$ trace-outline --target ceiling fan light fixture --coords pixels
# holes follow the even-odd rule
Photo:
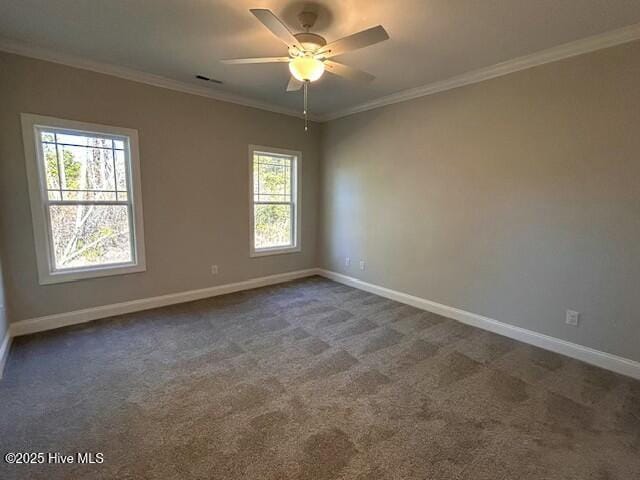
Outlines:
[[[318,80],[324,72],[325,66],[323,62],[311,56],[306,55],[304,56],[296,57],[289,62],[289,69],[294,78],[302,82],[308,81],[311,82]]]

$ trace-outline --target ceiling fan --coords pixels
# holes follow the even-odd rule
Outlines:
[[[307,93],[308,85],[321,77],[325,70],[333,74],[361,82],[371,82],[375,77],[370,74],[330,59],[335,56],[387,40],[389,36],[383,27],[379,25],[359,32],[329,43],[321,36],[309,31],[315,23],[317,16],[314,12],[304,11],[297,16],[305,32],[293,34],[288,28],[274,13],[267,9],[249,9],[256,18],[288,47],[288,56],[251,58],[227,59],[221,62],[229,64],[288,63],[291,76],[286,91],[297,91],[304,87],[304,104],[305,130],[308,130],[307,117]]]

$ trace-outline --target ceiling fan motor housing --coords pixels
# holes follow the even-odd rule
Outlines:
[[[326,40],[322,36],[315,34],[306,32],[304,33],[298,33],[294,35],[299,42],[304,47],[305,51],[315,52],[316,51],[327,44]]]

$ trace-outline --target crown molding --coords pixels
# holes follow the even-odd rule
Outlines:
[[[0,51],[51,62],[113,76],[132,81],[145,84],[240,105],[276,113],[302,118],[303,116],[301,112],[284,107],[237,95],[224,92],[213,91],[209,88],[201,87],[184,82],[157,75],[144,72],[130,68],[91,60],[30,45],[0,37]],[[310,116],[311,121],[317,121],[317,117]]]
[[[475,70],[444,80],[431,83],[378,98],[358,105],[322,115],[311,115],[310,120],[317,122],[326,122],[358,113],[476,83],[552,62],[634,41],[640,40],[640,22],[625,27],[564,44],[534,53]],[[217,92],[210,89],[129,68],[90,60],[29,45],[0,37],[0,50],[11,53],[114,76],[133,81],[244,106],[287,115],[303,119],[301,112],[284,107],[241,96],[223,92]]]
[[[444,80],[405,90],[364,103],[358,105],[320,116],[318,121],[326,122],[354,114],[413,99],[480,82],[537,66],[606,48],[630,42],[640,39],[640,23],[632,25],[564,44],[524,56],[472,71]]]

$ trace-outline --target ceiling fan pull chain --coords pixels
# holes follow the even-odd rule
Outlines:
[[[307,105],[308,105],[307,101],[308,97],[308,87],[309,81],[305,81],[304,84],[304,111],[305,131],[308,131],[308,109]]]

